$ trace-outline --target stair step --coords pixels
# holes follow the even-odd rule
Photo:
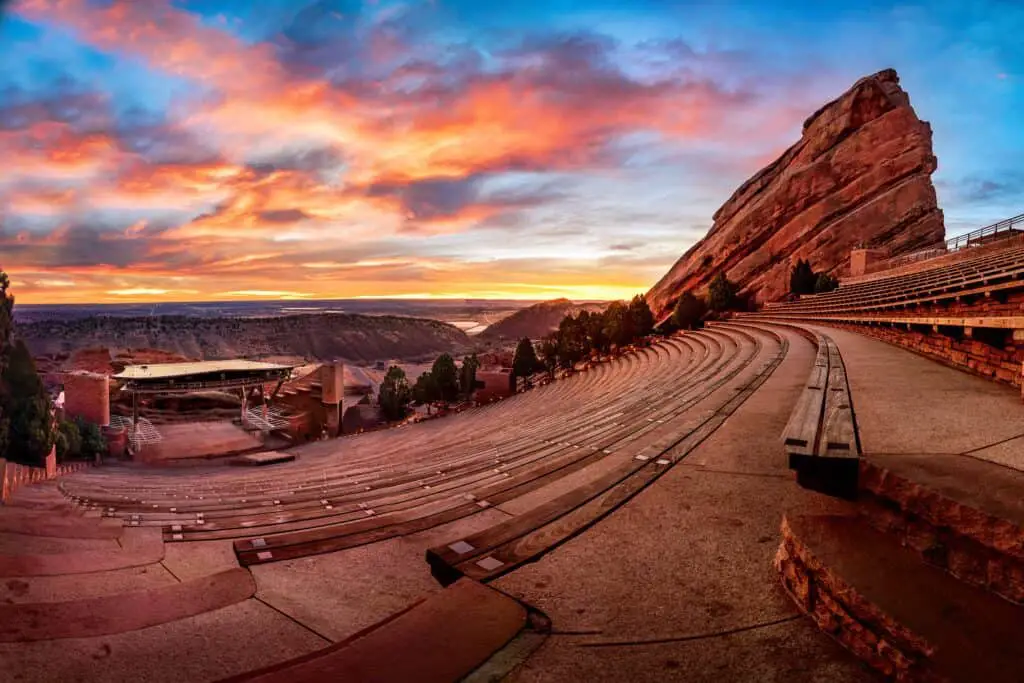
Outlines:
[[[911,681],[924,680],[1019,682],[1024,668],[1024,649],[1019,646],[1024,627],[1024,609],[923,562],[914,552],[902,546],[898,540],[871,527],[857,516],[787,516],[783,521],[783,541],[775,560],[784,585],[800,608],[809,614],[819,627],[875,669],[890,677]]]
[[[446,589],[432,594],[427,598],[342,642],[302,657],[228,679],[222,683],[246,681],[257,683],[298,683],[329,680],[385,683],[407,681],[429,683],[459,680],[473,671],[527,626],[527,612],[520,604],[499,592],[468,579],[462,579]]]
[[[1012,601],[1024,603],[1024,472],[963,455],[873,455],[861,462],[859,508],[873,526],[894,536],[928,562],[951,572],[961,579],[989,589]]]

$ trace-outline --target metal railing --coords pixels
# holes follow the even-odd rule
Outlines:
[[[992,224],[946,241],[946,249],[950,252],[967,247],[989,243],[992,237],[1003,233],[1018,232],[1024,232],[1024,213],[1011,218]]]

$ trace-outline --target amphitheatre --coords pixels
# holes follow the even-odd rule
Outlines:
[[[717,274],[726,273],[758,306],[619,350],[562,378],[441,419],[284,448],[291,460],[262,467],[158,467],[112,458],[44,473],[8,466],[0,515],[0,676],[3,680],[336,681],[1018,681],[1024,678],[1024,411],[1021,404],[1024,318],[1024,216],[947,241],[930,176],[936,167],[929,125],[919,120],[892,70],[863,79],[808,119],[801,140],[737,191],[716,215],[714,227],[647,295],[656,318],[665,321],[683,292],[704,292]],[[839,278],[834,292],[789,296],[786,283],[798,258]]]

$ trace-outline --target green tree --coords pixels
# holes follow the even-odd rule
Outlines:
[[[634,339],[632,317],[629,309],[623,301],[616,301],[609,305],[603,314],[604,332],[610,342],[621,347],[630,343]]]
[[[73,459],[81,457],[82,451],[82,437],[78,425],[73,421],[67,420],[63,420],[59,423],[55,441],[56,445],[56,453],[58,460],[62,462],[69,459]]]
[[[703,299],[695,296],[688,291],[681,296],[677,302],[672,315],[672,324],[678,329],[694,329],[701,326],[703,318],[707,311],[707,305]]]
[[[586,330],[587,319],[568,315],[561,322],[557,331],[558,349],[557,356],[560,365],[565,368],[571,368],[589,353],[589,343]]]
[[[634,338],[645,337],[653,332],[655,321],[654,316],[643,294],[634,296],[629,306],[630,321]]]
[[[476,386],[476,373],[480,366],[480,363],[475,353],[468,356],[464,357],[459,373],[459,385],[463,398],[467,400],[471,398]]]
[[[707,302],[709,309],[716,312],[722,312],[734,309],[737,305],[737,299],[738,289],[736,285],[726,277],[723,272],[719,272],[713,279],[710,284]]]
[[[514,376],[518,377],[527,378],[538,370],[540,366],[534,347],[529,338],[524,337],[519,341],[515,350],[512,367]]]
[[[445,353],[438,357],[435,361],[431,370],[431,374],[437,385],[441,400],[447,403],[457,400],[459,392],[458,371],[455,363],[453,359],[449,354]]]
[[[539,345],[539,359],[543,368],[547,370],[548,374],[553,377],[555,370],[559,364],[558,354],[559,346],[556,334],[551,334],[544,338]]]
[[[440,393],[432,375],[428,370],[419,376],[412,389],[412,394],[413,398],[417,403],[427,405],[435,401],[440,399]]]
[[[796,263],[790,272],[790,293],[798,295],[809,294],[815,292],[816,275],[811,266],[809,261],[800,259]]]
[[[76,417],[75,422],[81,437],[81,447],[80,454],[83,459],[93,460],[96,456],[106,454],[108,450],[107,442],[104,438],[98,425],[87,421],[80,417]]]
[[[9,282],[7,274],[0,269],[0,458],[6,457],[9,434],[9,417],[4,408],[6,391],[3,378],[7,367],[11,351],[11,343],[13,336],[13,296],[8,294]]]
[[[39,376],[33,359],[24,342],[19,340],[13,345],[3,377],[4,391],[3,412],[9,421],[8,432],[8,456],[17,461],[34,466],[42,465],[54,444],[55,432],[50,398]]]
[[[402,369],[396,366],[390,366],[379,388],[378,401],[382,412],[388,420],[398,420],[405,416],[411,393],[405,373]]]
[[[839,284],[838,279],[826,273],[822,272],[817,277],[814,286],[814,293],[825,293],[830,292],[838,288]]]

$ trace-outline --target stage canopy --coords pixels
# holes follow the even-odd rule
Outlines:
[[[136,393],[166,393],[251,387],[270,382],[283,382],[290,377],[293,366],[246,360],[220,360],[183,363],[168,363],[128,366],[114,378],[122,382],[124,391]]]

